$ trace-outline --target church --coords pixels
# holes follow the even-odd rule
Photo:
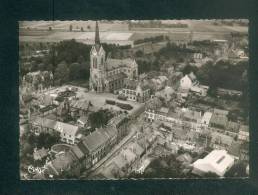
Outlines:
[[[122,59],[117,59],[106,57],[106,54],[100,42],[100,38],[99,31],[98,22],[96,22],[95,39],[95,43],[92,47],[90,54],[90,77],[89,84],[90,90],[95,91],[100,93],[103,92],[115,92],[123,88],[125,83],[125,79],[134,80],[138,80],[138,66],[135,60],[130,58]]]

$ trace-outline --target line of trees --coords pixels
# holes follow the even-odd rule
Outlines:
[[[90,75],[90,51],[92,46],[77,42],[73,39],[74,40],[70,40],[62,41],[55,45],[53,44],[50,48],[49,54],[45,56],[41,57],[37,57],[33,58],[26,62],[20,60],[20,71],[21,77],[29,72],[32,72],[40,70],[42,71],[46,70],[48,71],[52,71],[54,75],[55,84],[59,85],[59,84],[70,81],[77,80],[88,80]],[[110,57],[117,58],[122,56],[121,50],[130,48],[130,46],[118,46],[114,44],[102,44],[103,48]]]
[[[151,37],[149,37],[142,39],[135,40],[134,43],[135,44],[147,43],[148,42],[155,43],[163,41],[169,40],[169,37],[168,36],[160,35],[159,36]]]

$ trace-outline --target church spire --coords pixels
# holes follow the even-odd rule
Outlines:
[[[95,35],[95,45],[100,45],[100,41],[99,32],[98,22],[96,20],[96,24]]]

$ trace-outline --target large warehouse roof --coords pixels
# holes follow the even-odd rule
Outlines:
[[[194,169],[204,173],[211,172],[215,173],[220,176],[223,176],[228,169],[231,168],[234,163],[234,158],[230,155],[224,150],[213,150],[212,152],[208,154],[205,158],[201,159],[199,159],[193,163]]]

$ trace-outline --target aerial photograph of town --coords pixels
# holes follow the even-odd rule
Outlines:
[[[82,21],[78,20],[64,21],[19,21],[19,120],[20,180],[54,180],[65,179],[88,180],[125,179],[157,179],[166,178],[170,179],[187,178],[201,179],[206,178],[249,178],[249,139],[248,66],[249,60],[248,19],[215,19],[213,20],[94,20]]]

